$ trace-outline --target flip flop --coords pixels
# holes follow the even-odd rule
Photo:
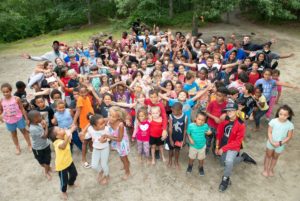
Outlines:
[[[91,168],[91,165],[87,162],[85,162],[82,164],[84,168],[89,169],[87,168]]]

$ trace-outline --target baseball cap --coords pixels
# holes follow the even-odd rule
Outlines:
[[[229,104],[228,102],[224,110],[225,111],[231,111],[238,110],[238,105],[237,104],[233,102],[229,102]]]

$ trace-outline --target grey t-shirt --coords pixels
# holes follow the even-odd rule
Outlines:
[[[50,145],[49,140],[41,137],[44,135],[44,130],[41,124],[35,125],[31,124],[29,128],[30,133],[32,140],[32,148],[36,150],[40,150],[44,149]]]

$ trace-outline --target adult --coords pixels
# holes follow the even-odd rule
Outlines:
[[[59,48],[59,42],[57,41],[53,41],[52,47],[53,49],[52,51],[48,52],[41,56],[32,56],[26,53],[23,54],[23,57],[27,59],[30,59],[36,61],[45,61],[47,60],[53,62],[51,63],[55,63],[55,59],[58,57],[62,59],[64,59],[66,56],[66,54],[60,51]]]
[[[259,50],[262,50],[264,45],[265,44],[256,44],[252,43],[249,35],[245,35],[247,36],[244,36],[242,46],[243,49],[247,55],[248,56],[252,57],[256,55],[255,54],[253,55],[249,53],[257,51]],[[271,45],[274,40],[272,38],[272,40],[268,42]]]
[[[215,151],[216,155],[221,156],[221,163],[225,165],[224,172],[221,183],[219,186],[219,191],[224,192],[230,183],[230,177],[232,173],[233,167],[234,165],[239,163],[243,161],[251,163],[256,164],[255,160],[248,155],[245,151],[243,154],[239,155],[243,139],[245,135],[246,127],[243,121],[237,117],[238,104],[231,102],[229,102],[226,106],[225,110],[227,114],[227,119],[220,123],[217,130],[216,139],[216,147]]]

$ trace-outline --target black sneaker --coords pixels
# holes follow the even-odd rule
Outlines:
[[[225,190],[229,187],[227,186],[231,184],[230,179],[229,177],[224,177],[223,175],[222,180],[219,186],[219,191],[222,192],[227,191]]]
[[[204,170],[204,168],[203,167],[199,167],[199,174],[200,176],[204,176],[205,175]]]
[[[186,173],[189,174],[193,173],[192,172],[192,167],[194,166],[188,166]]]
[[[251,163],[255,165],[257,164],[255,160],[248,154],[244,152],[244,153],[241,154],[241,158],[242,157],[244,162]]]
[[[156,150],[155,153],[155,157],[158,161],[160,159],[160,155],[159,150]]]

